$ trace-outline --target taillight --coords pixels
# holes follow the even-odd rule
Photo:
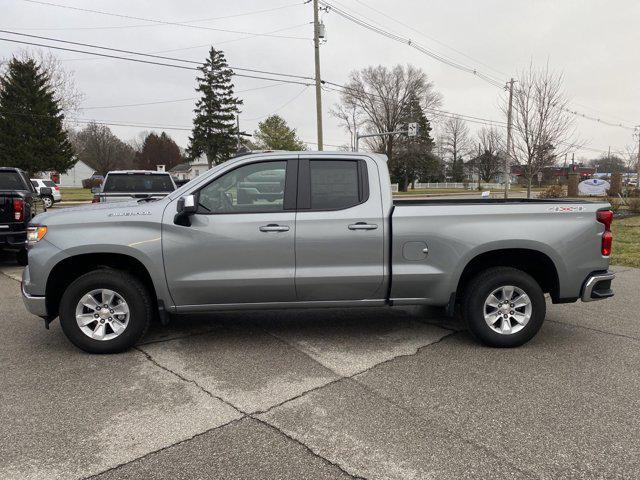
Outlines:
[[[54,189],[54,190],[59,191],[59,186],[55,186]]]
[[[613,219],[613,212],[610,210],[597,211],[597,221],[601,223],[605,226],[605,230],[602,236],[601,249],[601,254],[604,256],[610,256],[612,249],[612,244],[613,236],[611,232],[611,226]]]
[[[17,221],[23,221],[24,219],[24,200],[22,199],[14,199],[13,202],[14,219]]]
[[[100,203],[100,200],[98,196],[94,196],[92,200],[92,203]]]

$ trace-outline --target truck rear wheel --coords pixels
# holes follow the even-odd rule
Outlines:
[[[463,316],[471,333],[484,344],[494,347],[513,347],[522,345],[534,337],[541,327],[546,314],[546,307],[544,293],[535,279],[523,271],[509,267],[496,267],[485,270],[472,279],[467,288],[463,301]]]
[[[140,340],[147,330],[152,318],[151,298],[145,286],[135,277],[125,272],[105,268],[84,274],[69,285],[62,297],[60,307],[60,319],[62,329],[71,342],[82,350],[92,353],[117,353],[132,347]]]

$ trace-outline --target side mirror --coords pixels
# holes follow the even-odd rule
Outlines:
[[[195,195],[187,195],[182,197],[178,200],[176,208],[177,212],[174,218],[174,223],[178,225],[187,226],[191,225],[189,218],[189,216],[196,213],[197,209]]]
[[[101,187],[92,187],[91,189],[91,193],[95,195],[101,193]]]
[[[48,187],[41,187],[40,189],[39,196],[42,197],[48,196],[52,196],[52,189]]]
[[[185,215],[189,215],[194,214],[197,210],[197,208],[194,195],[187,195],[180,198],[177,203],[177,213]]]

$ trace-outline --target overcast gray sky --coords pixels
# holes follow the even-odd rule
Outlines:
[[[426,1],[338,0],[333,4],[466,65],[504,81],[532,62],[565,73],[565,88],[575,110],[607,121],[632,126],[640,124],[640,3],[636,0],[552,0],[432,0]],[[231,66],[313,76],[312,7],[301,0],[174,1],[72,0],[42,0],[51,3],[174,22],[208,19],[193,24],[211,29],[155,24],[17,0],[0,0],[0,25],[2,29],[118,48],[149,52],[201,61],[211,45],[224,51]],[[194,98],[195,72],[88,56],[70,52],[55,52],[67,68],[75,72],[77,86],[85,95],[80,118],[117,123],[139,123],[190,128],[194,100],[115,108],[90,108]],[[375,64],[411,63],[425,70],[443,97],[442,108],[456,113],[504,121],[499,105],[502,91],[486,82],[437,61],[410,47],[372,33],[331,12],[321,14],[327,30],[327,42],[321,48],[322,78],[342,84],[351,70]],[[275,111],[284,117],[313,148],[316,140],[314,89],[300,85],[278,85],[237,94],[243,99],[241,128],[252,133],[259,121]],[[589,148],[620,150],[634,143],[632,131],[578,118],[577,128]],[[325,144],[348,144],[348,137],[328,111],[338,99],[338,93],[326,92],[324,96]],[[270,81],[235,77],[237,92],[274,84]],[[133,138],[148,127],[111,127],[124,140]],[[9,57],[21,46],[0,41],[0,57]],[[167,130],[180,145],[186,147],[189,131]],[[267,37],[210,30],[219,29],[297,37],[293,38]],[[599,153],[582,149],[576,156],[596,157]],[[473,132],[481,125],[469,124]],[[282,6],[279,10],[256,12]],[[18,38],[3,33],[1,37]]]

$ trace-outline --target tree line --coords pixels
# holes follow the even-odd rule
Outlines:
[[[529,192],[535,177],[548,167],[554,165],[570,151],[582,146],[563,86],[563,75],[531,64],[517,76],[513,96],[511,149],[507,152],[504,123],[485,123],[472,134],[468,122],[460,116],[441,110],[442,97],[424,70],[411,65],[371,66],[350,73],[347,83],[340,88],[340,101],[330,111],[353,140],[342,149],[353,149],[356,134],[376,134],[401,131],[411,122],[420,125],[417,137],[398,134],[371,137],[364,140],[363,147],[387,155],[392,179],[405,192],[414,182],[445,181],[461,182],[473,178],[483,182],[493,182],[504,173],[505,165],[518,165]],[[78,131],[65,125],[65,114],[80,102],[80,95],[54,59],[42,55],[38,58],[22,54],[11,59],[0,74],[0,165],[19,166],[30,172],[53,170],[63,172],[80,159],[101,174],[116,168],[155,169],[155,165],[162,164],[168,169],[184,161],[205,160],[210,167],[223,161],[240,151],[255,149],[304,150],[307,146],[281,116],[271,115],[258,125],[258,129],[250,135],[240,130],[237,119],[244,101],[234,94],[233,71],[228,65],[223,52],[212,47],[196,78],[199,97],[195,105],[193,126],[187,147],[183,152],[166,132],[144,134],[135,141],[123,142],[105,124],[91,123]],[[628,161],[621,158],[594,159],[592,163],[611,170],[632,167],[635,152],[629,148]],[[507,115],[507,98],[503,95],[500,100],[505,119]]]
[[[246,134],[238,131],[235,120],[242,101],[233,96],[232,71],[227,65],[223,53],[212,48],[206,61],[200,68],[197,91],[202,95],[196,104],[194,125],[187,150],[183,151],[166,132],[145,132],[132,141],[123,141],[105,124],[91,122],[79,129],[73,128],[65,120],[65,113],[77,110],[82,97],[69,76],[52,55],[20,53],[7,62],[0,71],[0,166],[14,166],[33,174],[50,171],[64,173],[81,160],[101,176],[114,169],[142,169],[155,170],[158,165],[163,165],[168,170],[181,163],[202,158],[211,166],[227,159],[241,149],[305,150],[306,146],[297,136],[295,129],[290,128],[282,117],[273,114],[260,123],[251,140],[246,140]]]

